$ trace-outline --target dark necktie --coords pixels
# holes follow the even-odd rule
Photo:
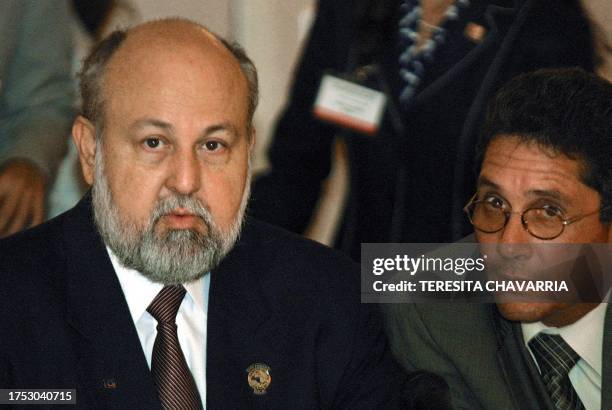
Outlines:
[[[543,382],[556,409],[561,410],[583,410],[584,407],[576,392],[571,384],[568,374],[581,357],[565,342],[561,336],[540,333],[529,342],[529,346],[537,361],[540,369]]]
[[[202,409],[202,404],[198,391],[179,344],[175,319],[181,303],[186,292],[185,287],[180,286],[164,286],[146,310],[157,320],[157,336],[154,343],[151,370],[157,387],[159,398],[164,409]]]

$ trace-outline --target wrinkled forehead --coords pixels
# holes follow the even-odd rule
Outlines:
[[[545,196],[561,199],[568,204],[577,204],[593,194],[598,197],[583,181],[583,160],[571,158],[548,147],[544,147],[534,141],[523,141],[514,137],[500,137],[491,142],[485,154],[477,184],[477,189],[492,189],[515,199],[519,197],[532,198]]]
[[[584,165],[584,161],[577,157],[564,154],[552,147],[542,145],[534,141],[524,139],[514,136],[504,136],[495,137],[486,148],[481,167],[481,174],[493,170],[498,173],[516,171],[531,172],[535,174],[544,174],[548,173],[555,174],[561,173],[574,179],[580,178]]]

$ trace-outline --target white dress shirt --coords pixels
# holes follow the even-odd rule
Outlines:
[[[571,348],[580,356],[580,361],[569,371],[569,379],[577,394],[587,410],[600,410],[601,402],[603,339],[605,316],[608,304],[602,303],[573,324],[561,328],[549,327],[540,322],[526,324],[522,324],[524,342],[527,347],[528,342],[539,333],[544,333],[560,335]],[[528,349],[533,356],[532,350]]]
[[[186,294],[178,311],[176,320],[178,337],[180,345],[199,392],[204,409],[206,408],[206,342],[208,298],[210,283],[210,274],[206,274],[203,278],[184,284]],[[157,322],[146,310],[149,305],[162,288],[162,284],[153,282],[135,270],[127,268],[121,264],[110,248],[106,247],[124,294],[144,352],[149,368],[151,368],[152,352],[157,332],[156,328]]]

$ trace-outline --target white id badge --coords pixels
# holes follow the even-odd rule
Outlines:
[[[372,89],[334,76],[327,74],[323,76],[314,106],[314,115],[320,119],[366,134],[373,135],[378,131],[386,101],[386,97],[384,93]]]

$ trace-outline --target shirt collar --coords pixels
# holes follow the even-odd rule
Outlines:
[[[556,334],[562,336],[566,343],[601,377],[602,373],[603,349],[603,337],[606,309],[607,311],[607,303],[600,303],[599,305],[573,324],[559,328],[551,327],[545,325],[541,322],[529,323],[524,323],[521,325],[523,333],[524,342],[527,346],[529,341],[539,333]]]
[[[125,298],[128,305],[133,322],[136,323],[142,316],[152,301],[163,287],[163,285],[152,281],[139,272],[133,269],[125,267],[118,259],[111,249],[107,246],[106,248],[119,281]],[[187,293],[185,297],[189,297],[198,309],[205,313],[204,294],[204,281],[202,277],[198,279],[184,284]]]

